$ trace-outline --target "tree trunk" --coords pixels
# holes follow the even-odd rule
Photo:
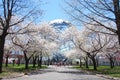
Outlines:
[[[40,68],[42,68],[42,56],[40,56],[40,62],[39,60],[40,64]]]
[[[33,67],[35,68],[37,57],[33,57]]]
[[[15,60],[13,60],[13,67],[15,64]]]
[[[18,66],[20,66],[20,58],[18,58]]]
[[[117,23],[116,21],[117,27],[117,32],[119,44],[120,46],[120,21],[119,19]],[[119,15],[120,15],[120,14],[119,13]]]
[[[28,69],[29,60],[27,60],[29,59],[25,60],[25,69]]]
[[[114,69],[114,60],[112,63]]]
[[[50,63],[50,60],[48,56],[48,60],[47,64],[49,67]]]
[[[98,68],[99,65],[99,61],[100,60],[96,59],[96,64]]]
[[[114,62],[112,58],[110,58],[110,67],[111,69],[114,68]]]
[[[118,34],[119,46],[120,44],[120,30],[119,28]]]
[[[42,51],[38,58],[38,65],[41,69],[42,68]]]
[[[8,57],[7,55],[6,60],[5,67],[8,67]]]
[[[110,68],[112,69],[113,68],[112,65],[112,61],[110,59]]]
[[[120,6],[119,4],[119,0],[113,0],[114,9],[115,15],[115,19],[117,28],[117,32],[119,44],[120,46],[120,11],[119,6]]]
[[[38,56],[38,66],[40,66],[40,60]]]
[[[2,65],[3,61],[4,49],[5,40],[5,36],[0,36],[0,73],[2,73]]]
[[[85,65],[87,69],[89,69],[88,62],[88,57],[86,55],[85,61]]]
[[[92,59],[94,70],[97,70],[96,59],[93,57]]]
[[[80,68],[82,67],[82,63],[80,58],[80,64],[79,62]]]
[[[27,58],[26,51],[24,51],[24,55],[25,61],[25,69],[28,69],[29,59]]]
[[[35,63],[35,58],[33,56],[33,67],[35,67],[36,61]]]

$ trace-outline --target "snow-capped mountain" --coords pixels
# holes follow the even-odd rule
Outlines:
[[[56,29],[63,30],[70,26],[72,24],[70,22],[62,19],[56,19],[49,22],[50,26],[51,25]]]

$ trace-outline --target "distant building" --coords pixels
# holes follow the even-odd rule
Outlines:
[[[18,58],[22,61],[20,62],[24,62],[23,55],[19,54],[11,54],[11,56],[9,56],[8,61],[9,64],[13,63],[13,59],[17,65],[18,62]],[[4,56],[3,60],[3,64],[7,63],[6,62],[6,57]]]
[[[99,56],[99,65],[104,65],[109,66],[110,64],[110,62],[106,56]],[[114,65],[116,66],[120,66],[120,53],[116,53],[114,56]]]

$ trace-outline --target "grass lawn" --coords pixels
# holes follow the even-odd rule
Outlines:
[[[36,66],[37,67],[33,68],[32,64],[29,64],[29,69],[27,69],[26,71],[25,66],[24,64],[19,65],[21,66],[16,65],[12,66],[14,65],[10,64],[7,66],[9,67],[5,67],[5,65],[3,65],[3,71],[0,75],[0,78],[4,78],[3,77],[12,75],[15,76],[12,74],[16,74],[20,73],[18,74],[22,73],[26,73],[30,72],[34,70],[40,69],[40,67]],[[42,68],[47,68],[47,66],[46,65],[42,65]]]
[[[93,66],[89,66],[89,70],[84,67],[80,68],[79,66],[74,66],[73,68],[81,69],[91,71],[99,74],[103,74],[108,75],[114,77],[119,77],[120,79],[120,66],[117,66],[112,69],[111,70],[109,66],[101,66],[97,67],[97,71],[95,71],[93,70]]]

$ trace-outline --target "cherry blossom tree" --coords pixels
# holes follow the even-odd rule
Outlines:
[[[118,37],[119,45],[120,43],[120,8],[119,4],[120,6],[120,1],[118,0],[108,0],[110,1],[106,0],[75,0],[67,1],[67,0],[65,1],[68,6],[68,8],[66,10],[67,13],[72,17],[75,22],[76,20],[76,23],[78,23],[83,26],[82,24],[87,24],[94,25],[97,29],[97,27],[101,27],[106,29],[110,31],[109,32],[103,31],[101,32],[103,33],[113,35],[117,35]]]
[[[79,59],[79,66],[82,67],[82,61],[84,60],[85,54],[81,51],[79,50],[81,49],[77,49],[76,47],[68,51],[64,51],[66,52],[64,53],[67,58],[72,60]]]
[[[6,63],[5,61],[5,66],[8,67],[8,58],[12,56],[12,51],[13,45],[11,44],[5,44],[4,53],[5,51],[4,55],[5,59]]]
[[[28,56],[27,52],[28,54],[29,43],[30,43],[28,39],[27,40],[25,35],[17,35],[19,36],[15,36],[12,40],[12,41],[15,45],[20,46],[18,47],[22,50],[20,51],[23,51],[24,56],[25,60],[25,69],[28,69],[28,66],[30,58],[34,55],[30,53]]]
[[[18,32],[21,31],[22,28],[19,28],[18,25],[19,24],[23,22],[27,24],[30,22],[34,21],[37,17],[39,15],[41,15],[41,9],[36,5],[33,4],[35,3],[31,0],[27,1],[23,0],[4,0],[0,1],[0,6],[1,4],[0,9],[0,74],[2,71],[2,66],[4,51],[4,46],[6,37],[9,33],[10,34],[20,33]],[[13,29],[13,28],[17,30],[15,33],[13,32],[9,32],[9,30]],[[21,32],[23,33],[27,32],[25,31],[26,32]],[[17,18],[14,17],[18,16],[17,17]],[[21,29],[19,30],[18,30],[16,29]],[[35,7],[37,6],[37,8]]]
[[[87,36],[86,41],[87,42],[83,43],[79,41],[81,40],[77,41],[77,45],[79,49],[83,51],[85,53],[86,53],[87,56],[92,60],[94,68],[94,70],[98,70],[97,69],[96,65],[97,67],[96,62],[96,57],[99,52],[101,52],[102,49],[109,43],[110,39],[110,38],[105,37],[108,35],[104,35],[99,33],[91,33]]]
[[[39,25],[41,26],[39,28],[38,32],[39,30],[38,34],[40,47],[41,52],[40,53],[38,60],[38,65],[41,66],[42,62],[42,56],[45,54],[49,55],[48,54],[48,53],[52,53],[54,49],[55,51],[57,48],[56,43],[58,42],[57,37],[58,39],[58,35],[53,27],[54,26],[52,26],[48,23],[43,23]]]
[[[21,61],[23,58],[23,54],[19,53],[19,51],[14,54],[17,59],[17,63],[19,67],[21,63]]]
[[[49,58],[50,54],[51,56],[53,52],[57,51],[58,47],[56,43],[55,42],[51,42],[45,39],[39,39],[39,51],[40,51],[38,64],[41,68],[42,62],[42,60],[43,56],[46,56],[46,54]],[[38,44],[38,43],[37,42],[37,44]]]
[[[109,60],[110,64],[110,68],[113,68],[114,66],[116,54],[119,53],[119,44],[117,40],[117,37],[115,36],[113,37],[114,36],[109,36],[107,37],[112,37],[108,45],[105,47],[104,46],[103,52],[104,53],[100,55],[104,56]]]
[[[74,28],[76,27],[71,27],[67,30],[66,31],[65,35],[63,36],[67,36],[66,38],[74,43],[74,46],[79,49],[81,49],[79,50],[86,54],[86,56],[90,58],[92,60],[94,68],[94,70],[97,70],[96,63],[96,55],[100,52],[101,52],[102,49],[108,44],[110,39],[107,37],[106,38],[107,34],[106,35],[104,34],[89,30],[88,27],[92,28],[93,30],[94,28],[94,26],[90,26],[86,25],[87,27],[80,31],[80,30]]]

